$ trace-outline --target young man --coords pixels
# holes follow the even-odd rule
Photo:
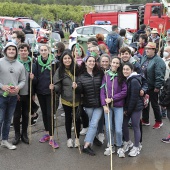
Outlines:
[[[18,60],[21,64],[23,64],[25,68],[25,75],[26,79],[25,86],[20,90],[16,107],[14,114],[13,122],[14,126],[15,133],[15,137],[12,143],[15,145],[17,145],[20,141],[20,137],[24,143],[29,144],[29,140],[27,134],[28,123],[29,117],[29,92],[30,94],[29,87],[29,81],[34,78],[34,76],[31,72],[30,74],[31,68],[31,61],[32,59],[28,56],[29,52],[29,48],[28,44],[24,43],[23,43],[18,46],[19,53]],[[20,133],[20,120],[22,114],[22,133]]]
[[[25,84],[25,71],[24,67],[21,63],[17,61],[17,47],[14,43],[10,42],[8,43],[7,43],[4,49],[4,57],[0,59],[0,109],[0,135],[2,131],[2,139],[1,146],[3,146],[9,149],[16,149],[16,146],[13,145],[8,142],[8,139],[11,121],[12,117],[14,113],[17,101],[17,95],[19,91],[19,90],[23,88]]]

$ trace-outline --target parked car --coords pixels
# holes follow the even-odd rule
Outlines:
[[[69,40],[69,49],[72,50],[77,41],[77,37],[95,37],[95,35],[99,33],[103,34],[106,39],[107,34],[111,31],[112,31],[112,25],[90,25],[88,26],[84,26],[76,28],[75,28],[74,32],[70,35]],[[133,34],[127,31],[127,37],[130,45],[133,35]]]

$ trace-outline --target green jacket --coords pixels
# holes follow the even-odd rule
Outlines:
[[[73,93],[72,82],[73,82],[71,78],[65,73],[64,77],[61,79],[59,79],[59,69],[57,69],[53,77],[53,80],[55,88],[56,93],[60,93],[61,94],[61,98],[67,101],[72,102],[73,102]],[[80,94],[75,94],[75,102],[79,102],[80,100]]]
[[[166,66],[164,62],[161,57],[160,57],[157,55],[153,56],[155,57],[150,58],[150,61],[147,67],[147,77],[148,87],[149,89],[153,89],[155,88],[160,89],[164,82],[165,73],[166,69]],[[143,64],[148,58],[146,55],[141,58],[141,68]]]

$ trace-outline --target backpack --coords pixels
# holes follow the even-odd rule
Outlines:
[[[118,53],[118,39],[119,35],[117,34],[108,34],[106,41],[106,43],[109,49],[109,52],[112,54]]]

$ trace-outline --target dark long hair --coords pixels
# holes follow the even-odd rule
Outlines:
[[[59,72],[59,76],[60,80],[62,78],[64,78],[65,70],[66,69],[64,64],[63,63],[63,59],[65,55],[69,55],[72,61],[70,67],[70,69],[69,69],[72,75],[74,74],[74,60],[70,51],[66,50],[67,51],[64,51],[60,59]],[[78,71],[78,66],[76,64],[76,76]]]
[[[79,69],[79,75],[83,74],[84,72],[88,72],[87,71],[86,67],[85,62],[87,62],[87,60],[91,57],[95,58],[92,56],[87,56],[85,60],[84,59],[84,63],[83,61]],[[95,61],[95,65],[93,69],[93,73],[94,75],[98,73],[101,73],[102,72],[100,68]]]
[[[119,68],[117,69],[118,79],[118,84],[121,85],[126,79],[126,78],[123,74],[123,67],[121,61],[122,60],[118,57],[113,57],[113,59],[112,60],[116,58],[117,59],[119,60],[120,64]]]

